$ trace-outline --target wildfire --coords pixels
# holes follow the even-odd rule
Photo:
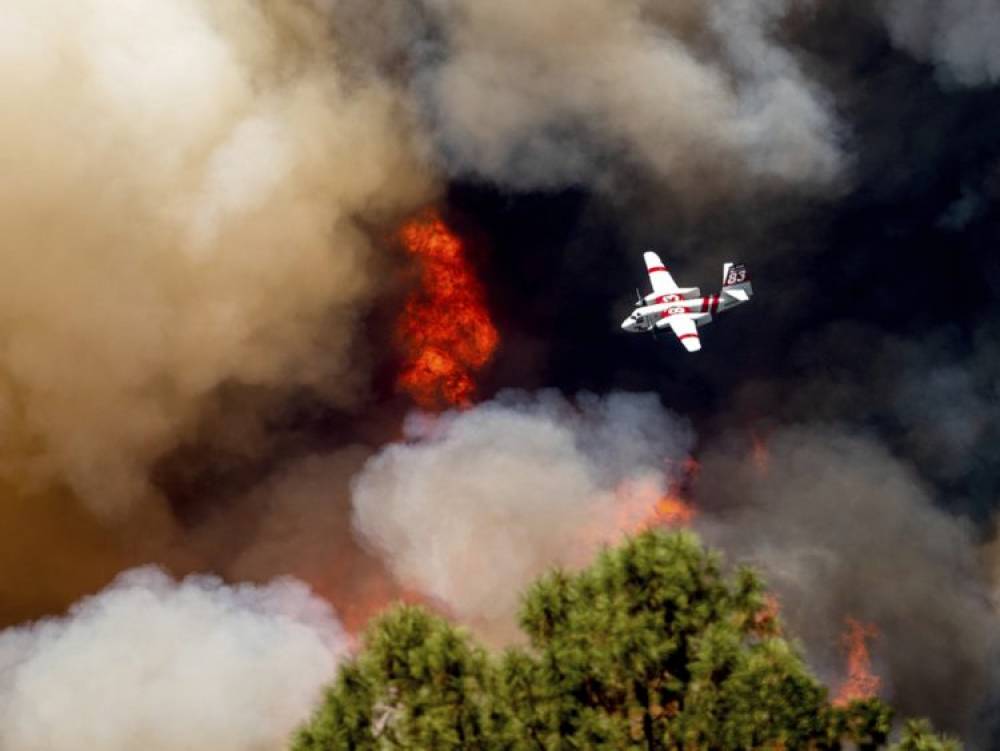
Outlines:
[[[848,616],[846,620],[847,629],[842,637],[842,643],[847,654],[848,677],[842,684],[833,703],[838,706],[843,706],[853,701],[875,697],[881,683],[880,678],[872,673],[870,656],[866,640],[879,637],[878,631],[874,625],[864,623]]]
[[[664,494],[653,477],[642,480],[625,481],[615,491],[618,502],[614,531],[616,536],[624,534],[635,534],[654,527],[663,526],[687,526],[694,518],[696,513],[694,508],[673,491]]]
[[[451,406],[468,407],[475,390],[474,373],[484,367],[492,357],[498,344],[499,337],[484,304],[482,289],[466,258],[463,243],[437,215],[429,214],[406,223],[400,231],[400,238],[405,248],[419,259],[422,268],[421,289],[408,300],[397,325],[397,335],[403,346],[406,359],[396,383],[424,409],[435,409]]]
[[[670,495],[666,495],[658,499],[641,525],[643,529],[659,525],[686,526],[692,521],[695,515],[694,508],[681,499]]]

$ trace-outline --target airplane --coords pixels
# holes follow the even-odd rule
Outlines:
[[[723,285],[719,293],[703,296],[697,287],[679,288],[657,253],[645,252],[643,256],[650,279],[653,291],[643,298],[636,289],[637,299],[634,312],[620,324],[622,329],[631,333],[650,332],[654,334],[659,330],[670,328],[688,352],[700,351],[701,344],[697,329],[711,321],[715,315],[749,301],[753,294],[752,286],[745,266],[731,263],[724,264],[723,275]]]

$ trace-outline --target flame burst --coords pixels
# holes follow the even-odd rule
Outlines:
[[[663,493],[659,484],[654,478],[644,478],[639,480],[627,480],[619,485],[615,494],[618,501],[613,539],[628,534],[636,534],[651,528],[663,526],[687,526],[692,522],[696,514],[695,508],[685,501],[673,490]]]
[[[485,307],[483,291],[466,258],[463,243],[437,215],[429,214],[406,223],[400,233],[403,246],[419,260],[422,267],[421,290],[411,296],[397,325],[397,335],[407,355],[396,385],[410,394],[416,403],[426,409],[438,409],[450,406],[469,407],[475,390],[474,373],[484,367],[493,356],[499,341],[498,334]]]
[[[870,656],[867,641],[878,637],[878,631],[874,625],[864,623],[848,616],[846,620],[847,631],[842,635],[842,643],[847,653],[848,677],[842,684],[833,703],[838,706],[843,706],[853,701],[871,698],[875,696],[881,684],[880,678],[872,673]]]

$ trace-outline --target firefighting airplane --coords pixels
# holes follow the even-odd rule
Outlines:
[[[688,352],[700,351],[702,345],[696,328],[711,322],[714,315],[749,301],[753,294],[752,286],[745,265],[724,264],[722,288],[718,294],[702,296],[699,288],[679,288],[656,252],[645,252],[644,259],[654,292],[643,297],[637,292],[636,310],[621,323],[621,328],[630,333],[654,332],[670,327]]]

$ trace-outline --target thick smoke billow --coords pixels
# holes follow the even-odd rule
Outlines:
[[[871,439],[828,428],[785,428],[770,436],[766,465],[753,464],[744,448],[715,448],[705,456],[697,497],[702,513],[698,523],[709,541],[762,569],[779,595],[783,615],[795,636],[802,639],[814,664],[831,683],[842,677],[838,637],[847,615],[876,624],[882,635],[872,646],[875,671],[884,679],[883,693],[905,714],[928,715],[949,729],[964,731],[969,741],[976,714],[988,700],[997,675],[996,613],[990,604],[990,585],[982,571],[970,526],[933,506],[928,487],[906,466]]]
[[[105,514],[120,512],[150,493],[146,469],[189,426],[202,399],[222,382],[319,385],[338,404],[350,399],[360,377],[347,362],[357,313],[373,287],[368,244],[355,219],[386,217],[424,197],[429,179],[413,158],[413,140],[392,88],[375,80],[354,80],[339,72],[323,18],[305,4],[150,0],[126,4],[97,0],[71,4],[19,0],[6,6],[0,36],[0,84],[5,92],[0,144],[4,176],[0,189],[0,477],[17,487],[61,481]]]
[[[1000,6],[991,0],[885,0],[883,13],[890,34],[895,44],[911,53],[934,63],[945,74],[944,78],[966,86],[991,85],[1000,81],[1000,46],[996,43],[1000,34]]]
[[[298,723],[308,716],[323,684],[330,679],[348,642],[328,606],[295,580],[276,581],[268,586],[229,586],[212,577],[192,577],[176,583],[154,567],[129,571],[102,593],[79,602],[66,617],[0,632],[0,746],[7,751],[68,751],[85,747],[110,751],[177,751],[206,747],[223,751],[281,751]]]
[[[786,0],[749,4],[727,0],[620,2],[616,0],[521,0],[488,4],[473,0],[425,0],[418,10],[375,6],[381,36],[361,33],[365,55],[377,58],[387,70],[403,72],[448,173],[485,179],[516,188],[553,188],[575,183],[608,188],[629,168],[636,168],[688,199],[716,197],[756,182],[827,187],[844,166],[838,124],[824,90],[807,76],[795,55],[780,41],[780,25],[792,4]],[[359,24],[348,9],[340,12],[353,34]],[[365,3],[363,15],[369,19],[371,3]]]
[[[790,633],[804,642],[811,662],[832,687],[844,677],[840,638],[848,616],[876,624],[882,635],[872,648],[883,692],[904,714],[927,715],[971,740],[983,731],[977,714],[990,699],[999,668],[991,587],[971,525],[935,507],[928,485],[876,441],[841,429],[805,426],[779,429],[768,437],[766,459],[742,444],[717,442],[705,451],[696,489],[696,528],[733,559],[758,566],[778,594]],[[529,397],[510,394],[466,412],[424,422],[412,417],[405,443],[388,446],[366,464],[354,483],[355,524],[365,539],[384,556],[397,578],[438,600],[459,617],[502,641],[512,636],[511,620],[524,587],[547,566],[584,563],[597,545],[621,529],[622,487],[663,475],[664,459],[677,461],[690,446],[690,433],[650,395],[624,395],[581,401],[578,411],[556,396]]]
[[[186,545],[197,553],[199,560],[233,580],[266,581],[278,573],[293,575],[334,604],[346,628],[361,629],[373,615],[404,594],[379,558],[363,549],[352,536],[350,481],[373,451],[355,445],[341,450],[310,455],[287,465],[247,494],[216,512],[186,537]]]
[[[535,395],[508,393],[472,409],[425,422],[412,416],[406,442],[388,446],[368,462],[354,483],[354,513],[357,530],[386,558],[395,576],[440,600],[458,616],[496,634],[508,633],[523,589],[550,566],[584,563],[597,545],[620,533],[622,505],[628,502],[628,482],[657,483],[662,491],[690,444],[690,432],[684,423],[663,409],[654,395],[580,396],[574,406],[552,392]]]

